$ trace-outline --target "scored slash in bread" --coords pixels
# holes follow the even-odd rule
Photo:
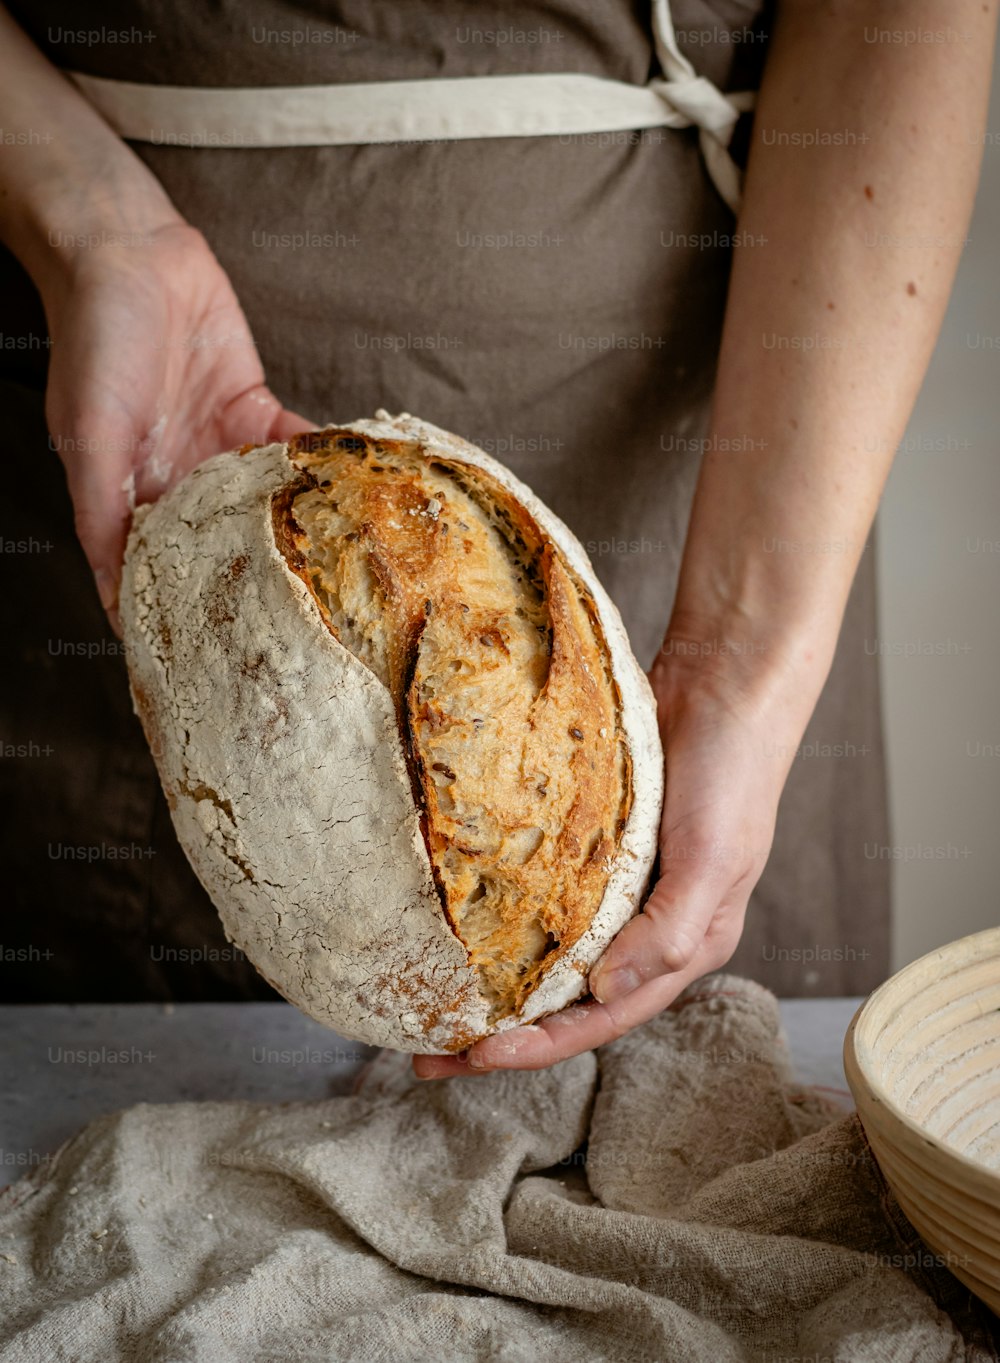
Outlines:
[[[222,454],[198,467],[157,504],[137,510],[126,558],[120,603],[133,697],[155,759],[181,844],[220,913],[227,935],[290,1002],[345,1036],[413,1052],[455,1051],[483,1036],[556,1012],[583,992],[590,967],[640,903],[656,850],[664,768],[652,693],[632,654],[621,621],[576,538],[520,481],[483,451],[423,421],[380,413],[373,419],[304,434],[290,442]]]

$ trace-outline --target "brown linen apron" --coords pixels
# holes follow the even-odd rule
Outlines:
[[[468,437],[510,465],[574,528],[622,612],[640,661],[650,664],[667,624],[702,447],[723,312],[734,217],[724,201],[726,173],[696,128],[623,126],[611,118],[604,131],[272,147],[164,134],[131,144],[217,253],[247,314],[271,387],[287,405],[322,422],[406,409]],[[179,850],[138,723],[131,714],[121,653],[105,625],[72,525],[71,509],[42,422],[46,328],[31,286],[8,257],[0,281],[19,301],[0,360],[7,419],[3,515],[4,539],[40,547],[5,555],[0,627],[16,649],[3,691],[4,863],[15,884],[3,935],[2,996],[20,999],[269,997],[268,987],[224,939],[214,911]],[[97,80],[87,92],[100,103],[102,80],[223,90],[566,73],[643,88],[660,75],[648,4],[554,0],[486,7],[453,1],[374,5],[354,0],[288,11],[275,2],[105,4],[88,20],[67,0],[47,0],[16,16],[57,65]],[[874,545],[868,546],[854,585],[835,662],[782,799],[773,854],[749,908],[745,935],[731,968],[784,994],[826,995],[867,990],[886,974],[889,910],[886,807],[877,662],[864,646],[875,634]],[[765,8],[758,0],[675,0],[677,51],[721,91],[755,89],[763,56]]]

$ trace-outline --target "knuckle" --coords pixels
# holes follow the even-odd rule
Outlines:
[[[686,968],[692,961],[699,945],[699,937],[688,925],[679,925],[672,929],[669,936],[664,937],[660,944],[660,954],[665,973],[676,973]]]

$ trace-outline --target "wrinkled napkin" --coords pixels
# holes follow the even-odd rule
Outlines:
[[[997,1321],[919,1240],[888,1192],[856,1117],[792,1082],[775,997],[752,982],[719,975],[692,988],[656,1020],[610,1045],[545,1071],[422,1083],[412,1079],[408,1057],[382,1052],[352,1096],[299,1104],[193,1103],[142,1105],[91,1122],[45,1166],[0,1194],[0,1363],[317,1363],[321,1360],[495,1360],[499,1363],[680,1362],[996,1360]]]

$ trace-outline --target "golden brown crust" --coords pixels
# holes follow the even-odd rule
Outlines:
[[[291,441],[288,456],[304,473],[303,484],[275,500],[275,538],[290,567],[308,585],[330,630],[387,686],[395,703],[434,875],[448,919],[470,953],[496,1020],[516,1010],[541,977],[586,931],[601,902],[631,798],[631,773],[608,652],[593,599],[521,503],[486,471],[456,460],[424,457],[414,442],[370,439],[349,431],[325,430]]]

